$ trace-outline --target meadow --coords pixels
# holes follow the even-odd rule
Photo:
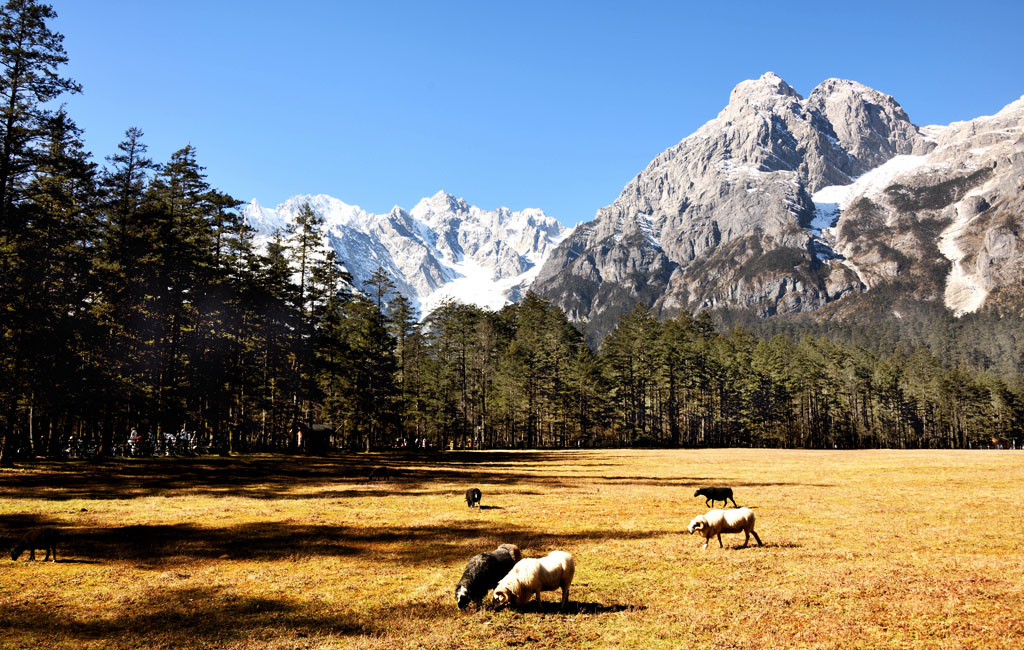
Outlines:
[[[36,525],[57,525],[65,534],[55,563],[3,557],[0,563],[0,648],[644,648],[1024,648],[1024,451],[818,451],[729,449],[450,452],[425,456],[369,454],[303,458],[268,454],[219,458],[46,462],[0,471],[0,540],[8,549],[19,532]],[[558,592],[545,592],[543,611],[456,610],[453,591],[468,558],[505,542],[517,543],[528,557],[559,549],[573,553],[577,566],[568,611],[558,612]],[[708,510],[694,489],[710,484],[733,486],[737,503],[754,509],[763,546],[740,547],[743,535],[724,535],[725,549],[685,533],[689,519]],[[482,509],[468,509],[462,494],[471,485],[483,490]],[[365,480],[375,466],[387,466],[397,474],[388,483]]]

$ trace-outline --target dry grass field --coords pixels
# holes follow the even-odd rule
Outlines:
[[[3,558],[0,564],[0,647],[7,648],[701,648],[1024,648],[1024,452],[707,450],[609,451],[448,453],[423,458],[383,455],[294,458],[281,456],[53,463],[0,471],[0,541],[9,549],[19,531],[37,525],[56,525],[65,532],[56,564]],[[504,542],[517,543],[528,557],[559,549],[573,553],[578,564],[568,612],[557,611],[558,592],[546,592],[543,611],[456,610],[453,591],[468,557]],[[739,548],[743,535],[723,535],[724,550],[713,541],[706,551],[684,529],[692,517],[707,510],[693,491],[705,484],[732,485],[739,505],[753,508],[764,547]],[[482,509],[468,510],[462,492],[474,484],[483,490]],[[398,474],[388,483],[365,481],[370,469],[383,464]]]

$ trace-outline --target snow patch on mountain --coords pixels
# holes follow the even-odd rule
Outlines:
[[[971,198],[983,195],[991,183],[966,194],[955,206],[956,216],[951,224],[940,233],[937,246],[940,253],[951,261],[951,269],[946,281],[944,296],[944,304],[958,317],[977,311],[983,304],[989,293],[980,277],[968,271],[963,262],[967,255],[957,242],[967,231],[975,217],[972,211],[965,209],[965,205]]]
[[[947,307],[954,311],[955,316],[959,317],[977,310],[981,307],[988,295],[988,291],[981,285],[978,279],[967,273],[962,263],[963,258],[967,255],[960,248],[956,240],[962,234],[968,223],[959,219],[939,235],[938,250],[953,263],[947,281],[944,294],[944,302]]]
[[[840,214],[839,202],[835,200],[830,200],[825,196],[820,196],[824,189],[812,196],[812,201],[814,204],[814,216],[808,226],[812,233],[820,237],[827,230],[832,228],[837,224]]]
[[[869,286],[865,281],[862,272],[853,263],[831,249],[836,237],[836,229],[842,214],[855,199],[862,197],[876,197],[902,177],[926,172],[937,166],[928,164],[928,155],[897,155],[882,165],[856,178],[849,184],[827,186],[816,191],[811,197],[814,208],[814,215],[807,228],[824,250],[817,253],[819,260],[840,259],[844,266],[854,271],[865,286]]]
[[[816,217],[812,223],[821,224],[837,209],[840,213],[847,208],[854,199],[863,196],[877,196],[903,176],[928,170],[927,155],[897,155],[882,165],[858,177],[851,184],[827,186],[814,193],[811,198],[815,205]],[[826,227],[835,226],[834,220],[831,225]]]

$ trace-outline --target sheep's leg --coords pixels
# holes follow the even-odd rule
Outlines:
[[[763,546],[763,545],[759,537],[756,532],[752,529],[750,530],[751,534],[753,535],[759,546]]]
[[[30,549],[30,553],[29,558],[30,561],[35,561],[35,558],[34,549]]]
[[[561,608],[563,611],[567,608],[569,600],[568,597],[569,590],[569,586],[565,584],[561,585],[562,593],[562,597]]]
[[[749,538],[750,536],[749,532],[745,529],[744,531],[745,535],[745,539],[743,545],[744,548],[748,546],[749,542]]]
[[[728,498],[732,501],[734,509],[739,507],[736,503],[734,499],[732,497]]]
[[[543,612],[543,608],[541,595],[541,591],[539,589],[536,593],[536,600],[538,611],[539,611]]]
[[[708,499],[706,499],[705,507],[712,507],[712,502]]]
[[[46,551],[44,559],[44,561],[49,561],[51,556],[50,549],[48,545],[45,550]]]
[[[718,540],[720,544],[720,548],[724,548],[721,537],[721,536],[720,532],[717,536]]]

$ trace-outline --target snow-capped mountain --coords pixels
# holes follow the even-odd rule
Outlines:
[[[1024,192],[1024,100],[1012,103],[997,115],[943,127],[917,127],[892,97],[850,80],[826,79],[805,98],[770,71],[760,78],[738,83],[720,114],[654,160],[626,186],[613,204],[599,210],[594,220],[577,227],[547,259],[532,289],[560,305],[596,339],[611,330],[619,315],[641,301],[660,314],[726,308],[762,316],[815,311],[825,305],[890,284],[890,294],[943,303],[959,315],[977,308],[994,287],[1020,288],[1024,267],[1022,196]]]
[[[326,244],[335,250],[359,289],[378,267],[383,268],[401,293],[411,300],[425,316],[445,298],[495,309],[518,298],[532,282],[548,254],[569,233],[564,226],[538,209],[512,211],[504,207],[489,211],[467,204],[464,200],[441,191],[407,211],[397,206],[386,214],[375,214],[326,195],[302,195],[293,197],[273,209],[263,207],[254,198],[243,210],[243,217],[257,232],[257,242],[270,236],[273,231],[292,223],[301,207],[307,203],[325,222],[323,231]]]

